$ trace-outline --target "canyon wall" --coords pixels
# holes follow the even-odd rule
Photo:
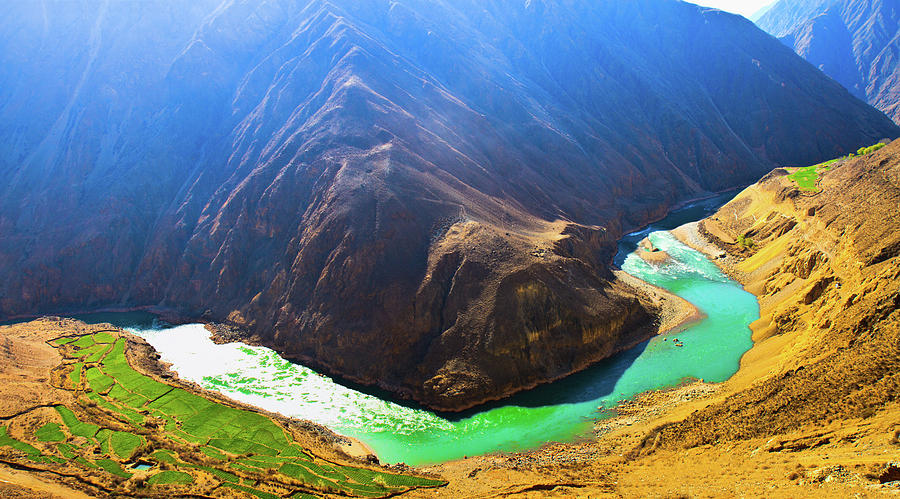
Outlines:
[[[115,307],[157,307],[189,320],[203,319],[233,324],[291,358],[360,383],[376,385],[440,409],[459,410],[569,373],[653,334],[656,309],[608,270],[621,233],[659,217],[680,200],[753,181],[777,164],[806,165],[899,134],[895,125],[742,17],[674,1],[336,1],[192,2],[187,9],[164,2],[10,2],[0,7],[0,64],[0,106],[0,317]]]
[[[779,0],[756,22],[760,27],[779,39],[812,64],[843,85],[854,95],[881,110],[897,122],[900,117],[900,91],[897,86],[900,78],[897,55],[900,44],[900,19],[895,2],[880,0]]]

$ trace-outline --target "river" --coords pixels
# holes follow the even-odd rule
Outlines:
[[[689,205],[646,229],[623,237],[616,263],[627,272],[685,298],[706,314],[706,318],[675,335],[684,343],[680,348],[662,335],[567,378],[461,414],[439,414],[413,405],[392,401],[383,394],[364,393],[303,366],[286,361],[268,348],[237,344],[215,345],[201,324],[167,327],[146,314],[91,314],[80,318],[92,322],[111,321],[145,338],[182,377],[235,399],[284,415],[311,420],[359,440],[370,446],[384,463],[403,462],[414,465],[436,463],[472,455],[530,449],[552,441],[571,441],[590,435],[594,421],[608,415],[617,402],[645,391],[675,386],[686,379],[697,378],[715,382],[724,381],[737,371],[741,355],[753,345],[748,324],[759,317],[757,300],[701,254],[687,247],[663,230],[700,218],[726,201],[730,195]],[[648,264],[634,254],[635,242],[648,235],[655,246],[671,254],[672,262],[657,266]]]

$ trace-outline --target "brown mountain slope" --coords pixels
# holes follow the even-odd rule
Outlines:
[[[607,269],[621,233],[658,217],[682,199],[752,181],[777,164],[805,164],[855,150],[899,129],[743,18],[670,0],[579,2],[558,1],[274,0],[195,3],[183,12],[170,2],[142,2],[137,10],[122,2],[11,2],[0,6],[0,64],[13,70],[0,77],[0,317],[109,307],[157,307],[189,320],[203,318],[238,325],[287,356],[361,383],[379,386],[440,409],[459,409],[570,373],[652,333],[655,309]]]
[[[709,233],[734,238],[725,248],[741,260],[734,266],[749,289],[760,297],[762,317],[754,326],[757,353],[747,355],[756,363],[755,370],[769,369],[765,379],[720,405],[712,407],[662,431],[663,439],[675,438],[695,444],[783,433],[810,423],[870,416],[898,399],[900,392],[896,371],[900,356],[900,212],[900,143],[896,142],[876,153],[843,162],[820,178],[819,193],[799,192],[793,182],[777,172],[745,191],[700,226]],[[739,235],[754,242],[750,250],[735,241]]]
[[[597,440],[575,445],[552,445],[533,453],[470,459],[431,468],[451,480],[448,487],[427,496],[460,497],[784,497],[881,497],[896,494],[900,471],[900,233],[900,140],[873,154],[839,163],[821,177],[819,193],[803,192],[779,169],[744,191],[709,219],[677,229],[676,235],[701,250],[705,250],[759,297],[762,317],[752,325],[754,346],[742,359],[739,373],[721,385],[697,382],[671,391],[647,394],[619,407],[619,417],[599,423]],[[752,249],[737,242],[752,240]]]

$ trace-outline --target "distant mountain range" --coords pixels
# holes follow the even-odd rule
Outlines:
[[[896,122],[900,119],[900,73],[897,68],[900,54],[900,5],[896,1],[874,0],[779,0],[756,21],[758,25],[793,49],[804,58],[843,85],[854,95],[883,111]]]
[[[777,165],[807,165],[898,134],[897,126],[742,17],[671,0],[574,2],[567,0],[304,0],[199,2],[7,2],[0,5],[0,260],[0,317],[112,307],[154,307],[172,310],[186,320],[207,319],[239,326],[294,360],[443,409],[460,409],[571,373],[644,338],[653,331],[655,306],[609,271],[617,238],[689,198],[751,182]]]

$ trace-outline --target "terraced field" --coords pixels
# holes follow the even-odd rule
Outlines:
[[[814,165],[799,168],[787,169],[792,173],[787,177],[796,182],[800,190],[807,191],[818,191],[817,183],[819,175],[827,171],[838,161],[845,158],[838,158]]]
[[[805,167],[786,169],[791,173],[787,176],[796,183],[800,190],[816,192],[819,190],[818,183],[819,174],[826,172],[836,165],[840,161],[854,157],[854,154],[847,155],[849,156],[837,158],[817,164]],[[859,148],[855,156],[864,156],[885,147],[884,143],[880,142],[870,146]]]
[[[444,485],[444,481],[354,466],[317,456],[296,441],[290,428],[262,414],[217,402],[135,371],[126,358],[126,339],[111,331],[57,338],[48,342],[64,356],[64,364],[52,372],[51,384],[74,395],[75,404],[39,407],[0,422],[0,451],[5,446],[24,462],[53,467],[60,475],[77,474],[101,491],[164,496],[188,492],[216,496],[252,496],[262,498],[339,496],[384,497],[417,488]],[[16,437],[8,430],[14,427]]]

